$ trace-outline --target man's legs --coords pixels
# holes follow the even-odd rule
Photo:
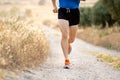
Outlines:
[[[74,42],[76,35],[78,27],[78,25],[73,25],[75,26],[70,26],[69,29],[69,38],[68,42],[69,44]]]
[[[69,64],[70,62],[69,63],[68,52],[68,45],[73,42],[74,42],[77,30],[78,25],[77,27],[77,25],[71,26],[69,28],[69,22],[68,21],[63,19],[59,19],[58,22],[59,20],[60,29],[62,33],[62,36],[61,45],[65,59],[65,66],[63,67],[68,68],[69,68]],[[68,38],[69,38],[69,39],[68,40]]]
[[[72,50],[72,48],[70,44],[74,42],[75,39],[78,26],[79,25],[73,25],[75,26],[70,26],[69,29],[69,33],[68,46],[68,53],[70,54]]]
[[[68,48],[67,50],[68,46],[68,42],[69,30],[69,22],[68,21],[63,19],[59,19],[58,22],[59,20],[60,29],[62,33],[62,37],[61,44],[64,55],[66,61],[68,58]]]

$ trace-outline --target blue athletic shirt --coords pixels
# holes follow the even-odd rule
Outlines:
[[[79,6],[80,0],[59,0],[59,7],[62,8],[68,8],[72,9],[79,8]]]

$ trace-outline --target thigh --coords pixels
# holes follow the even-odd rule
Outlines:
[[[60,29],[63,35],[64,34],[69,34],[69,22],[66,20],[62,19],[58,19]]]

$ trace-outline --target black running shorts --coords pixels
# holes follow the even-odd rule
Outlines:
[[[80,14],[79,9],[73,9],[63,8],[59,8],[58,13],[58,19],[63,19],[68,20],[69,24],[69,26],[78,25],[80,21]]]

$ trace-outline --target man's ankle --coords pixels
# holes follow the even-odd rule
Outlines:
[[[70,60],[69,59],[65,59],[65,65],[66,65],[70,64]]]

